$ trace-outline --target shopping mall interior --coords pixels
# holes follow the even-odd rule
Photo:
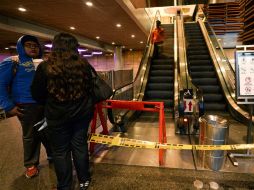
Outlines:
[[[92,180],[88,189],[101,190],[178,190],[197,189],[242,190],[254,189],[254,141],[253,137],[254,69],[254,0],[248,0],[64,0],[0,0],[0,62],[11,56],[17,55],[16,44],[19,38],[24,35],[31,35],[38,38],[43,50],[43,59],[47,60],[50,55],[54,36],[60,32],[70,33],[78,39],[80,56],[88,61],[113,90],[113,94],[109,100],[97,104],[94,116],[89,129],[89,135],[93,133],[102,134],[98,136],[90,136],[90,157]],[[57,182],[53,163],[48,161],[44,147],[41,147],[39,175],[30,179],[24,178],[22,131],[21,125],[17,117],[7,117],[4,110],[0,108],[0,190],[56,190]],[[152,33],[156,27],[156,20],[161,21],[161,26],[164,30],[164,41],[157,46],[159,55],[155,56],[155,46],[152,42]],[[73,170],[73,190],[79,189],[79,184],[75,170]]]

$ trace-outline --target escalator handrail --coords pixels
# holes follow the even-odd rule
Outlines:
[[[207,21],[205,22],[207,23],[212,34],[215,38],[216,43],[218,44],[218,48],[219,48],[223,55],[224,60],[226,60],[227,64],[229,67],[232,73],[235,73],[235,71],[230,63],[230,61],[229,61],[227,56],[226,55],[222,46],[221,47],[221,42],[220,44],[216,34],[215,33],[215,32],[212,27],[209,21],[205,15],[203,8],[199,9],[201,10],[203,14],[205,19],[204,18],[203,22]]]
[[[144,67],[146,58],[148,58],[145,56],[149,56],[148,52],[151,48],[152,44],[151,43],[151,36],[152,32],[155,27],[156,20],[158,19],[158,16],[161,17],[160,15],[160,11],[158,9],[155,14],[153,22],[151,26],[150,31],[146,44],[145,49],[142,56],[138,70],[134,79],[132,82],[126,84],[114,89],[113,92],[113,94],[110,99],[114,99],[114,98],[118,91],[119,91],[124,88],[125,88],[130,85],[133,86],[133,84],[137,81],[142,69],[144,70],[144,75],[146,72],[147,67]],[[108,118],[111,124],[116,124],[114,120],[113,112],[112,109],[108,109]],[[140,98],[140,92],[142,88],[143,87],[140,87],[137,100],[141,99]],[[148,61],[147,59],[146,64]],[[125,116],[127,113],[126,111]],[[134,97],[135,99],[135,94]]]
[[[227,82],[223,73],[220,66],[220,62],[217,58],[216,54],[216,50],[214,46],[213,46],[209,35],[203,22],[204,21],[199,20],[200,27],[202,32],[209,51],[213,62],[215,67],[216,68],[219,80],[222,86],[223,91],[225,95],[226,99],[231,107],[245,119],[245,121],[243,122],[247,123],[249,119],[249,113],[244,110],[238,105],[230,92],[230,90],[227,84]],[[252,117],[252,121],[254,118],[254,117]],[[220,72],[217,71],[219,70]]]
[[[130,82],[119,87],[113,90],[113,96],[112,94],[111,99],[114,99],[114,97],[117,91],[118,91],[123,88],[133,84],[137,79],[143,67],[144,63],[145,57],[149,48],[151,45],[151,35],[153,30],[155,26],[156,20],[157,17],[158,19],[158,14],[160,18],[160,12],[158,9],[155,14],[153,22],[151,26],[148,38],[146,44],[145,49],[143,53],[142,58],[140,62],[139,68],[135,76],[135,77],[132,82]]]
[[[189,74],[188,67],[188,61],[187,56],[186,45],[185,40],[186,40],[184,28],[183,16],[181,16],[181,19],[180,19],[178,24],[177,24],[180,29],[178,29],[179,35],[181,35],[182,36],[178,36],[178,43],[182,43],[182,45],[179,45],[180,51],[182,54],[182,56],[180,56],[181,54],[179,53],[179,58],[180,70],[179,68],[180,75],[181,81],[180,79],[181,85],[181,89],[187,89],[191,88],[195,92],[197,91],[198,87],[195,86],[192,82],[192,80]],[[180,60],[183,59],[182,61]]]

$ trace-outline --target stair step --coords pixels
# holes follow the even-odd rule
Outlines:
[[[192,82],[196,85],[198,86],[202,85],[200,86],[205,85],[217,85],[218,83],[217,78],[201,78],[203,79],[197,78],[192,78]]]
[[[224,100],[223,97],[223,95],[221,94],[219,94],[215,93],[217,94],[211,93],[213,94],[208,93],[210,94],[203,93],[204,102],[220,102]]]
[[[208,71],[204,72],[205,71],[201,72],[190,72],[191,77],[194,78],[208,78],[206,77],[212,78],[216,78],[217,76],[215,72],[216,71],[212,71],[206,72]]]
[[[173,76],[173,70],[153,70],[150,72],[150,76]]]
[[[216,85],[199,85],[199,88],[202,89],[203,93],[221,93],[221,89],[220,86]]]
[[[214,69],[213,65],[202,65],[194,66],[196,65],[191,65],[189,68],[191,72],[197,72],[195,71],[199,72],[208,71],[214,70]]]
[[[152,77],[149,77],[148,81],[153,83],[172,83],[174,80],[173,76],[157,76],[159,77],[155,76],[150,76]]]
[[[173,83],[148,83],[147,86],[147,90],[161,90],[168,91],[173,90]]]

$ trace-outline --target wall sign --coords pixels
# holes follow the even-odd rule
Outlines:
[[[237,99],[246,98],[253,98],[254,96],[254,51],[250,50],[251,51],[236,51],[235,55],[236,59],[235,63],[236,75],[236,95]]]

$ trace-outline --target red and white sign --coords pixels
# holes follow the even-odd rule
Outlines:
[[[192,99],[184,99],[184,112],[193,112],[194,100]]]

